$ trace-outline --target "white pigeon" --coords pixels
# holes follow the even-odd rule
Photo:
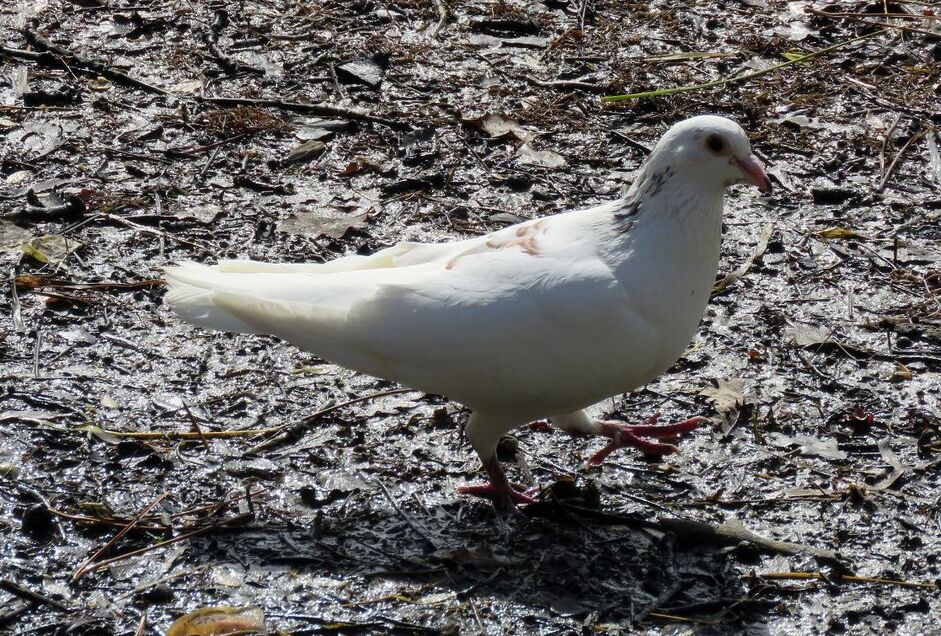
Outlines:
[[[368,256],[350,256],[320,264],[277,264],[234,260],[209,266],[188,262],[167,268],[167,303],[185,320],[209,329],[274,335],[341,366],[456,400],[473,410],[465,430],[490,479],[487,485],[462,487],[461,491],[491,497],[500,508],[534,500],[509,482],[496,456],[497,441],[513,428],[544,417],[566,431],[606,436],[611,441],[591,459],[597,463],[616,448],[630,446],[660,454],[676,451],[675,446],[642,438],[664,439],[694,429],[703,417],[671,425],[633,425],[590,418],[582,409],[608,397],[633,390],[658,377],[680,357],[698,328],[717,273],[725,189],[731,184],[747,182],[768,193],[771,185],[741,126],[719,116],[698,116],[675,124],[656,145],[626,196],[603,205],[524,222],[480,237],[440,244],[401,243]]]

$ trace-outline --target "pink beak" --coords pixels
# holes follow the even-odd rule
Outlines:
[[[745,181],[759,188],[760,191],[766,194],[770,194],[772,189],[770,181],[760,161],[754,155],[750,155],[742,159],[735,158],[733,161],[742,170]]]

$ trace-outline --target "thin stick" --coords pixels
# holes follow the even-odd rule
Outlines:
[[[909,138],[893,159],[882,178],[877,191],[882,192],[886,187],[890,178],[892,177],[899,162],[908,149],[915,141],[920,140],[924,133],[924,129],[920,129]]]
[[[385,497],[396,511],[406,522],[410,526],[414,532],[434,548],[437,549],[441,546],[429,537],[408,514],[404,512],[392,496],[385,485],[381,480],[377,479],[375,481],[380,487]]]
[[[326,116],[342,117],[347,119],[364,121],[381,124],[400,130],[407,130],[411,128],[407,123],[374,116],[354,110],[330,105],[293,102],[271,98],[208,97],[204,97],[202,101],[223,105],[242,105],[279,108],[294,111]]]
[[[21,586],[9,580],[2,580],[0,583],[0,589],[30,603],[47,605],[60,611],[65,612],[74,612],[75,610],[54,599]]]
[[[892,579],[865,577],[846,575],[834,575],[831,579],[839,581],[858,583],[869,583],[885,585],[891,585],[909,588],[920,589],[941,589],[937,583],[914,582]],[[758,578],[772,580],[830,580],[819,572],[773,572],[769,573],[758,574]]]
[[[100,561],[89,566],[87,570],[83,574],[101,569],[109,566],[115,563],[159,549],[167,546],[205,534],[211,531],[230,524],[251,519],[251,514],[245,513],[226,519],[224,519],[205,527],[182,535],[135,550],[130,551],[114,557]]]
[[[889,141],[897,127],[901,119],[902,115],[900,112],[893,123],[888,130],[883,138],[881,145],[879,163],[880,161],[880,172],[881,178],[884,178],[886,170],[885,167],[885,159],[887,146]]]
[[[887,33],[889,29],[884,29],[855,37],[819,50],[815,51],[766,68],[731,77],[703,83],[672,88],[647,91],[621,95],[609,96],[602,98],[603,103],[612,103],[632,99],[642,99],[696,91],[748,80],[776,71],[782,68],[818,57],[857,42]]]
[[[180,440],[249,437],[279,433],[290,427],[304,427],[308,426],[324,415],[344,407],[369,400],[387,396],[418,391],[414,389],[403,388],[379,392],[356,398],[322,409],[305,418],[299,424],[257,429],[244,429],[225,431],[204,431],[200,433],[191,431],[143,432],[126,432],[101,429],[104,433],[123,438],[148,440],[153,439]],[[83,427],[77,430],[84,432],[87,428]]]
[[[883,30],[895,29],[900,31],[937,37],[938,33],[927,30],[884,22],[874,21],[851,15],[838,14],[834,14],[811,8],[806,8],[807,12],[816,15],[823,17],[836,17],[855,21],[859,23],[864,24],[883,27]],[[881,14],[872,14],[878,16]]]
[[[98,557],[110,548],[140,522],[143,517],[156,505],[168,496],[168,493],[163,493],[155,498],[148,504],[127,524],[110,540],[98,550],[81,566],[76,571],[73,575],[72,580],[74,582],[80,579],[85,573],[89,565],[93,563]]]

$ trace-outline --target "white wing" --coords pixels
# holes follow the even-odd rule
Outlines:
[[[263,264],[256,271],[242,262],[233,270],[185,264],[168,270],[169,302],[185,319],[212,328],[273,334],[338,364],[431,392],[445,394],[478,410],[525,411],[527,417],[570,411],[646,381],[654,370],[650,369],[658,349],[658,330],[633,313],[626,291],[590,247],[594,217],[580,212],[524,223],[478,239],[434,246],[397,246],[371,256],[286,272]],[[535,404],[545,412],[530,413]]]

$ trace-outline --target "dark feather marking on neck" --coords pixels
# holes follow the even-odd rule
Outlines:
[[[613,216],[616,227],[618,231],[623,233],[629,231],[633,226],[636,218],[641,210],[641,200],[636,191],[630,196],[625,198],[618,202],[618,206],[615,210]]]
[[[645,194],[651,197],[657,195],[674,174],[672,167],[667,166],[655,172],[646,180],[645,187]]]
[[[636,187],[629,196],[624,198],[619,204],[613,215],[618,230],[622,232],[629,231],[633,225],[634,221],[641,211],[643,198],[653,197],[660,193],[665,184],[672,178],[674,171],[672,167],[666,166],[649,175],[645,173],[640,177]]]

